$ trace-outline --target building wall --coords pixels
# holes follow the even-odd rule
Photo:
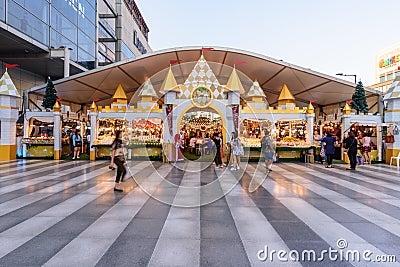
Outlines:
[[[374,62],[374,66],[375,84],[368,87],[374,88],[382,92],[386,92],[390,84],[392,83],[396,76],[400,75],[400,69],[399,71],[400,63],[400,43],[399,43],[392,46],[381,51],[375,55]]]
[[[151,51],[151,49],[146,38],[143,33],[132,9],[132,1],[124,0],[119,0],[122,4],[122,31],[121,35],[122,43],[122,51],[121,60],[133,58]],[[115,42],[99,42],[99,62],[111,62],[115,61]],[[115,32],[115,28],[116,20],[113,18],[102,18],[101,20],[112,34],[116,35]],[[98,14],[112,14],[103,0],[98,0]],[[99,26],[99,34],[102,37],[110,37],[102,28],[102,26]],[[109,4],[116,9],[116,0],[108,0]],[[136,35],[133,33],[136,32]]]

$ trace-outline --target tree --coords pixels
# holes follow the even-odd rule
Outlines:
[[[365,90],[361,81],[357,84],[357,85],[353,94],[352,98],[353,102],[351,103],[351,107],[357,111],[359,115],[360,114],[364,114],[368,112],[368,106],[365,93]]]
[[[48,82],[47,82],[45,94],[42,105],[45,109],[52,109],[57,100],[57,97],[55,88],[53,83],[49,76],[48,78]]]

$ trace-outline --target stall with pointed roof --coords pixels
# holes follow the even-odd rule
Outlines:
[[[129,105],[125,91],[121,84],[118,85],[113,96],[114,102],[109,106],[97,106],[95,102],[92,103],[89,114],[91,123],[91,128],[90,159],[94,160],[97,158],[106,158],[111,156],[111,145],[115,137],[116,131],[122,131],[126,140],[129,140],[127,158],[138,157],[161,157],[161,138],[163,126],[162,117],[162,110],[158,105],[156,100],[158,96],[149,78],[141,87],[138,95],[139,99],[136,105]]]
[[[0,129],[1,136],[0,141],[0,160],[11,160],[16,158],[17,151],[16,136],[16,123],[18,119],[18,111],[17,100],[20,96],[6,69],[6,71],[0,79],[0,110],[1,114]]]

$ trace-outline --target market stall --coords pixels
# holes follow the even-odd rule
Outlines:
[[[260,151],[261,147],[262,129],[270,129],[271,138],[276,141],[276,152],[279,158],[284,159],[288,158],[293,159],[297,159],[301,158],[303,154],[308,153],[310,149],[314,148],[313,143],[313,135],[311,134],[314,124],[314,109],[311,102],[308,107],[300,108],[295,106],[293,97],[286,85],[283,85],[278,101],[278,108],[266,107],[263,113],[259,101],[255,101],[248,107],[243,108],[241,115],[243,119],[240,133],[244,141],[244,145],[250,150],[249,157],[255,157],[260,156],[255,151]]]
[[[24,127],[24,137],[21,141],[22,147],[22,156],[25,158],[54,158],[54,117],[53,112],[27,112],[25,116]]]
[[[127,149],[127,159],[146,157],[162,159],[162,144],[161,144],[163,128],[163,124],[161,110],[155,108],[153,112],[149,112],[154,103],[149,98],[145,98],[141,104],[147,103],[151,103],[150,108],[146,110],[146,105],[139,105],[138,107],[128,106],[126,96],[121,85],[119,85],[113,97],[115,101],[111,106],[105,107],[98,106],[93,102],[90,113],[91,121],[91,159],[98,158],[107,158],[111,156],[111,145],[115,137],[115,131],[122,131],[123,135],[123,139]]]
[[[342,120],[342,136],[346,136],[349,131],[353,131],[360,140],[364,135],[369,135],[371,138],[371,149],[372,149],[370,153],[372,161],[382,161],[382,143],[383,139],[382,134],[382,117],[379,115],[362,115],[350,114],[350,108],[345,106],[344,110],[344,114]],[[348,158],[346,154],[342,153],[342,158],[345,162],[349,162]],[[362,154],[360,150],[359,152],[360,156]]]

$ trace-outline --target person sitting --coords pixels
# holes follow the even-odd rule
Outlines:
[[[40,137],[45,138],[49,137],[46,131],[47,130],[42,130],[41,135],[40,133]]]

